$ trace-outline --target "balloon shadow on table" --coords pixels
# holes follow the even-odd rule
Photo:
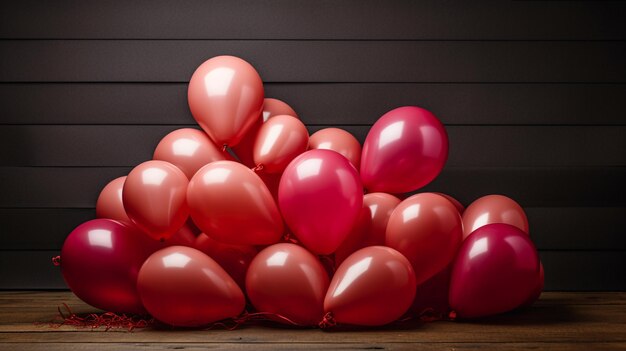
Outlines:
[[[532,306],[519,308],[509,312],[493,316],[486,317],[468,320],[458,320],[459,323],[465,323],[491,325],[510,326],[516,326],[533,325],[537,326],[570,323],[577,320],[576,312],[574,306],[566,305],[534,305]]]

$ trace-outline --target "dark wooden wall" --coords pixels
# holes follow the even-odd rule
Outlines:
[[[193,71],[205,59],[222,54],[238,55],[256,66],[264,80],[267,96],[283,99],[292,105],[312,131],[331,125],[346,128],[363,140],[371,124],[385,111],[401,105],[420,105],[433,111],[446,124],[451,143],[450,159],[442,175],[425,189],[453,194],[466,204],[483,194],[502,193],[517,199],[528,211],[532,236],[542,254],[548,290],[626,290],[626,3],[603,1],[255,1],[4,1],[0,6],[0,288],[61,288],[65,286],[50,257],[57,254],[66,235],[79,223],[94,217],[94,203],[101,188],[112,178],[126,174],[132,166],[149,158],[158,140],[173,129],[194,124],[186,103],[186,85]]]

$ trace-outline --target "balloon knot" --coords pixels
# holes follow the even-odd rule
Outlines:
[[[327,312],[324,316],[322,320],[318,325],[321,329],[326,329],[334,327],[337,324],[332,313],[333,312]]]
[[[54,266],[60,266],[61,262],[61,256],[57,256],[59,255],[52,257],[52,259],[51,260]]]
[[[225,142],[222,146],[222,152],[226,152],[226,151],[228,147],[228,146]]]
[[[257,173],[263,170],[264,169],[264,165],[262,164],[258,164],[252,168],[250,169],[254,172]]]
[[[453,311],[450,311],[448,315],[448,319],[452,321],[456,320],[457,316],[457,315],[456,311],[452,310]]]
[[[63,304],[57,307],[58,313],[57,320],[49,322],[50,327],[58,328],[64,325],[68,325],[80,328],[87,328],[96,329],[102,327],[107,331],[111,329],[122,328],[132,331],[137,328],[145,328],[155,324],[154,319],[145,319],[140,316],[129,316],[125,314],[118,314],[111,312],[107,312],[99,314],[93,313],[82,315],[76,315],[66,303],[61,303]]]

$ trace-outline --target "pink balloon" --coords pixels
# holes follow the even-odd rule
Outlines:
[[[186,194],[188,183],[188,179],[182,171],[170,163],[164,161],[152,160],[143,163],[135,167],[128,175],[123,188],[123,204],[129,217],[136,226],[155,239],[168,239],[185,224],[189,214],[186,202]]]
[[[543,291],[545,282],[545,277],[543,264],[540,261],[540,269],[539,274],[538,274],[536,283],[535,288],[528,299],[521,305],[524,306],[529,306],[531,305],[539,299]]]
[[[263,108],[262,114],[258,116],[253,126],[245,135],[241,142],[232,148],[235,153],[241,162],[249,167],[253,167],[256,165],[253,158],[253,149],[257,134],[263,123],[275,116],[282,115],[288,115],[298,118],[298,116],[294,110],[287,104],[281,100],[270,98],[265,98]]]
[[[152,159],[166,161],[172,163],[185,173],[188,179],[189,179],[203,166],[211,162],[220,160],[231,159],[230,155],[226,152],[219,149],[209,138],[205,133],[199,130],[190,128],[183,128],[171,132],[162,139],[157,146]]]
[[[466,238],[475,230],[487,224],[496,223],[504,223],[516,226],[527,234],[529,233],[529,226],[527,217],[522,207],[512,199],[502,195],[487,195],[476,200],[469,205],[463,214],[464,238]]]
[[[302,122],[295,117],[284,115],[279,115],[270,119],[262,125],[257,134],[253,151],[253,157],[256,166],[263,167],[263,172],[270,173],[281,173],[294,158],[307,150],[309,136],[306,128]]]
[[[263,84],[258,73],[248,62],[233,56],[217,56],[206,61],[197,68],[189,82],[188,93],[188,101],[191,112],[196,121],[217,145],[224,145],[233,146],[238,144],[260,115],[262,110],[264,94]]]
[[[417,190],[432,181],[441,171],[447,159],[448,153],[448,138],[444,127],[438,119],[430,112],[422,108],[411,106],[405,106],[389,111],[378,120],[372,127],[367,136],[363,147],[361,159],[361,178],[366,189],[372,192],[402,193]]]
[[[126,179],[126,175],[115,179],[108,183],[102,190],[98,198],[96,205],[96,218],[105,218],[112,219],[128,223],[132,223],[125,210],[123,204],[122,196],[124,183]]]
[[[203,326],[224,319],[238,316],[243,311],[245,304],[245,297],[237,285],[221,267],[212,259],[203,253],[193,248],[182,246],[172,246],[156,252],[149,257],[142,266],[139,272],[137,282],[137,289],[142,302],[148,312],[157,319],[172,326],[193,327]]]
[[[499,223],[484,225],[472,233],[463,243],[455,261],[453,267],[449,296],[450,305],[460,318],[476,318],[506,312],[518,307],[527,301],[536,288],[540,269],[539,257],[535,248],[528,235],[515,226]]]
[[[316,254],[329,254],[335,251],[346,237],[357,219],[363,203],[363,189],[357,171],[346,158],[336,152],[328,150],[310,150],[299,156],[290,163],[283,174],[279,187],[279,205],[287,225],[304,246]]]
[[[66,239],[61,250],[61,271],[68,286],[73,292],[77,296],[88,304],[103,310],[121,313],[145,313],[136,289],[138,271],[148,256],[158,249],[159,243],[140,232],[134,227],[109,219],[96,219],[84,223],[75,228]]]
[[[309,149],[326,149],[335,151],[341,154],[349,160],[356,169],[359,169],[361,153],[361,146],[358,140],[351,134],[343,129],[335,128],[324,128],[314,133],[309,140]]]
[[[245,281],[246,273],[251,262],[258,252],[254,246],[246,245],[235,245],[222,243],[215,240],[202,232],[197,238],[194,245],[195,248],[203,252],[213,259],[232,277],[243,291],[245,288]]]
[[[240,245],[269,245],[279,241],[284,231],[284,227],[282,219],[270,192],[260,178],[251,170],[242,164],[231,161],[218,161],[209,164],[200,169],[191,180],[187,192],[187,199],[193,221],[204,233],[221,242]]]
[[[384,193],[370,193],[363,196],[363,205],[357,220],[348,236],[342,243],[335,253],[335,261],[337,266],[341,264],[346,258],[356,251],[367,246],[384,245],[387,225],[392,212],[400,202],[398,198],[392,195]]]
[[[336,322],[355,325],[376,326],[387,324],[400,318],[409,308],[415,296],[416,281],[410,262],[398,251],[384,246],[370,246],[356,252],[347,258],[338,268],[330,284],[324,303],[325,312],[331,313]]]

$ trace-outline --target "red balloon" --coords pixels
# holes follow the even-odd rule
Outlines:
[[[253,150],[253,157],[256,166],[263,167],[263,171],[267,173],[281,173],[294,158],[307,150],[309,136],[306,127],[300,120],[295,117],[284,115],[280,115],[272,118],[262,125],[257,134]]]
[[[512,225],[529,234],[529,227],[527,217],[524,211],[520,205],[512,199],[502,195],[487,195],[476,200],[469,205],[463,214],[464,239],[468,237],[470,233],[485,225],[493,223],[503,223]]]
[[[448,199],[433,193],[420,193],[404,200],[396,207],[389,220],[386,233],[386,245],[397,250],[406,256],[411,262],[416,276],[417,284],[420,284],[442,270],[452,262],[461,244],[462,238],[462,227],[461,218],[455,206]]]
[[[235,245],[222,243],[215,240],[202,232],[196,239],[194,247],[203,252],[216,261],[233,279],[243,291],[245,288],[245,279],[248,268],[253,258],[257,255],[258,251],[254,246],[246,245]]]
[[[269,245],[279,241],[284,231],[284,225],[277,207],[267,187],[255,173],[240,163],[229,161],[218,161],[209,164],[200,169],[190,181],[187,193],[187,199],[193,221],[204,233],[221,242],[240,245]]]
[[[460,318],[474,318],[492,315],[509,311],[523,304],[531,295],[536,288],[540,270],[538,254],[528,235],[516,227],[508,224],[496,223],[483,226],[472,233],[463,243],[455,261],[453,267],[449,296],[450,305]]]
[[[224,319],[238,316],[243,311],[245,304],[245,299],[241,290],[226,272],[212,259],[200,251],[193,248],[182,246],[172,246],[155,252],[147,259],[139,271],[137,286],[141,300],[147,311],[154,317],[163,322],[174,326],[191,327],[203,326]]]
[[[233,56],[217,56],[206,61],[197,68],[190,81],[188,88],[188,101],[191,112],[196,121],[217,145],[225,145],[232,146],[237,145],[247,132],[253,125],[262,111],[264,95],[263,84],[258,73],[248,62]]]
[[[349,233],[359,214],[363,201],[363,189],[357,172],[347,159],[336,152],[328,150],[310,150],[299,156],[290,163],[283,174],[279,187],[279,203],[281,211],[288,226],[293,232],[299,241],[309,250],[317,254],[330,254],[336,250]]]
[[[189,224],[185,224],[171,237],[168,239],[163,241],[162,244],[163,247],[174,246],[181,246],[194,247],[196,239],[196,235],[193,228]]]
[[[275,202],[278,203],[278,192],[280,181],[282,177],[282,173],[277,173],[273,174],[260,171],[257,174],[260,178],[267,187],[271,194]]]
[[[103,310],[121,313],[145,313],[136,289],[137,274],[141,266],[148,256],[158,249],[158,242],[149,238],[133,227],[110,219],[96,219],[81,224],[71,232],[64,242],[61,253],[61,271],[68,286],[76,296],[90,305]]]
[[[218,148],[203,131],[190,128],[183,128],[171,132],[162,139],[157,146],[154,152],[153,159],[166,161],[172,163],[185,173],[188,179],[191,179],[196,172],[203,166],[211,162],[221,160],[232,159],[228,153]]]
[[[400,202],[398,198],[392,195],[384,193],[371,193],[364,195],[362,207],[359,216],[350,233],[342,243],[335,253],[335,260],[337,267],[346,258],[356,251],[367,246],[384,245],[387,224],[392,212]]]
[[[448,296],[451,272],[451,265],[417,286],[415,298],[411,307],[411,311],[418,316],[423,313],[426,313],[426,316],[431,315],[437,316],[435,315],[445,316],[449,310]]]
[[[434,193],[444,197],[452,203],[457,209],[460,215],[464,214],[465,208],[458,200],[451,196],[443,193],[436,192]]]
[[[298,245],[287,243],[280,243],[268,247],[261,251],[253,260],[248,271],[246,279],[246,290],[253,305],[258,312],[268,312],[282,316],[299,325],[315,326],[322,320],[324,312],[323,307],[324,297],[329,285],[329,278],[324,268],[317,257]],[[279,322],[291,324],[280,318],[271,318]]]
[[[275,116],[282,115],[287,115],[298,118],[298,116],[294,110],[287,104],[281,100],[270,98],[265,98],[263,108],[262,114],[258,116],[253,126],[245,135],[241,142],[232,148],[235,153],[241,162],[249,167],[253,167],[256,165],[253,158],[253,149],[257,134],[263,123]]]
[[[356,169],[359,169],[361,153],[361,146],[358,140],[351,134],[343,129],[335,128],[324,128],[314,133],[309,140],[309,149],[326,149],[335,151],[341,154],[349,160]]]
[[[384,246],[370,246],[356,252],[346,259],[338,268],[330,284],[324,303],[325,312],[330,312],[337,323],[370,326],[377,326],[387,324],[398,319],[407,311],[415,297],[416,280],[410,263],[402,254],[395,250]]]
[[[543,264],[540,261],[540,269],[539,274],[538,274],[536,283],[535,288],[528,299],[527,299],[525,303],[522,304],[522,306],[529,306],[539,299],[540,296],[543,291],[545,282],[545,277]]]
[[[188,183],[188,179],[182,171],[170,163],[164,161],[152,160],[143,163],[135,167],[128,175],[123,188],[123,204],[129,217],[136,226],[155,239],[168,239],[181,228],[187,220],[189,214],[186,202],[186,194]]]
[[[124,183],[126,179],[126,175],[115,179],[108,183],[102,190],[98,198],[96,205],[96,218],[105,218],[112,219],[128,223],[132,223],[125,210],[123,205],[122,196]]]
[[[441,171],[447,159],[448,153],[448,138],[444,127],[438,119],[430,112],[422,108],[411,106],[405,106],[389,111],[378,120],[372,127],[367,136],[363,147],[361,159],[361,178],[366,189],[372,192],[402,193],[417,190],[432,181]]]

